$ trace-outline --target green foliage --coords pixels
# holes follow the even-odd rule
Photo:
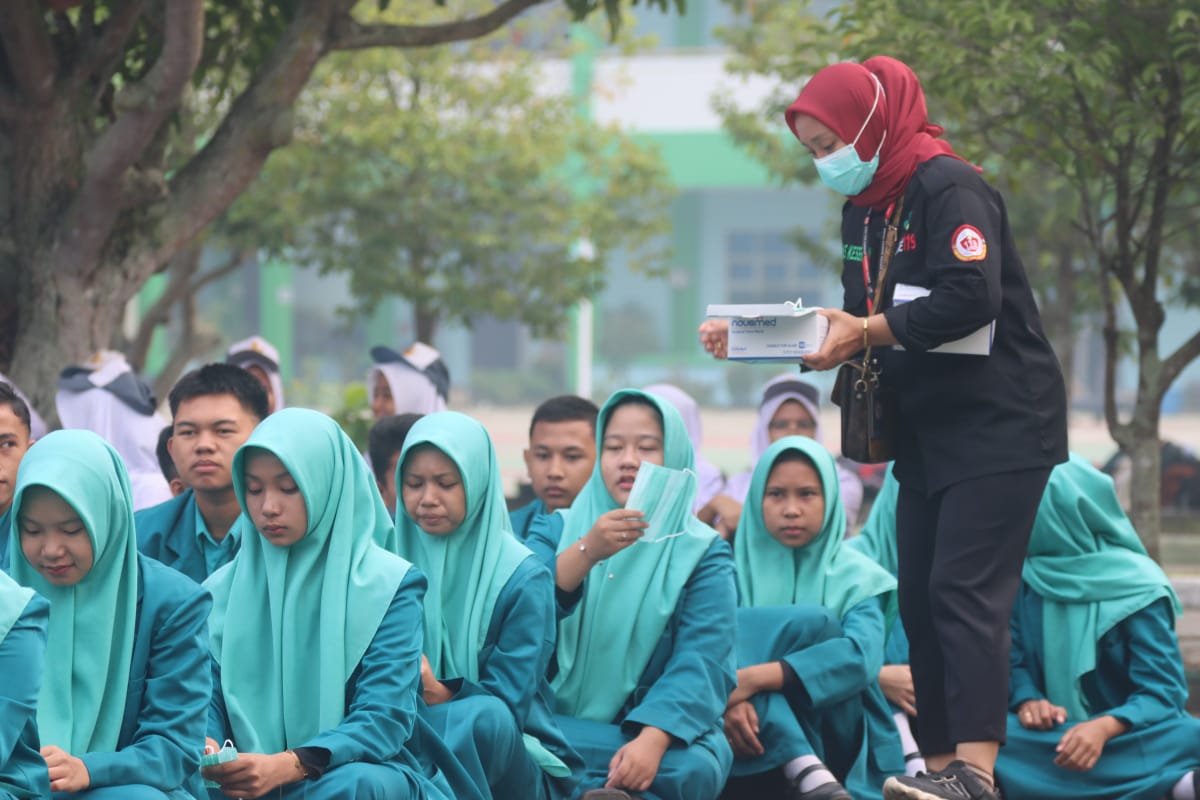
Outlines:
[[[366,384],[359,382],[346,384],[342,392],[342,406],[331,415],[354,442],[360,451],[365,451],[368,441],[368,436],[373,420]]]
[[[730,133],[784,182],[815,180],[810,160],[781,124],[783,108],[794,98],[806,76],[832,61],[888,54],[912,65],[928,93],[931,118],[945,125],[958,153],[977,163],[1005,193],[1028,269],[1054,314],[1064,286],[1072,287],[1072,312],[1096,309],[1103,274],[1117,277],[1140,324],[1157,328],[1157,292],[1179,285],[1175,298],[1189,303],[1197,299],[1200,267],[1188,235],[1200,226],[1195,183],[1200,174],[1200,18],[1195,11],[1150,1],[1077,3],[1072,0],[1018,0],[997,5],[958,0],[931,4],[905,0],[860,0],[841,4],[825,17],[815,16],[807,3],[765,0],[739,4],[750,21],[722,33],[735,52],[730,69],[739,75],[767,75],[778,79],[778,89],[763,108],[742,108],[729,96],[718,105]]]
[[[558,333],[570,305],[601,290],[607,257],[618,249],[631,256],[635,267],[650,270],[663,263],[670,190],[665,168],[657,156],[616,131],[599,128],[578,116],[572,97],[544,92],[542,64],[529,53],[489,40],[464,47],[333,55],[297,107],[298,141],[272,158],[255,186],[230,210],[224,229],[296,262],[348,275],[358,312],[371,312],[385,297],[403,297],[412,303],[418,318],[467,324],[481,313],[526,322],[537,336]],[[595,259],[573,258],[574,246],[584,238],[594,243]]]

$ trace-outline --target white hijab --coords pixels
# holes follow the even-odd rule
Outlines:
[[[694,450],[695,468],[698,478],[698,492],[692,509],[694,513],[702,508],[715,496],[721,492],[725,482],[724,477],[719,468],[702,456],[703,435],[702,424],[699,407],[695,399],[681,389],[671,384],[661,383],[645,387],[643,391],[656,396],[666,401],[679,411],[684,421],[688,436]]]
[[[118,378],[134,372],[123,355],[113,351],[104,351],[95,355],[83,366],[92,371],[87,380],[93,387],[81,391],[61,388],[56,394],[56,404],[61,423],[65,429],[84,429],[93,431],[110,444],[122,458],[129,474],[134,510],[153,506],[172,498],[170,487],[161,472],[156,456],[157,441],[160,432],[169,422],[156,411],[147,414],[133,408],[106,387]]]
[[[764,385],[756,423],[751,436],[751,448],[752,462],[748,470],[731,476],[724,486],[724,494],[744,504],[749,488],[755,465],[771,444],[769,428],[771,421],[782,405],[791,400],[801,404],[812,418],[815,425],[811,438],[821,442],[819,407],[813,398],[819,398],[819,392],[816,387],[799,379],[793,374],[784,374],[772,379]],[[843,507],[846,513],[848,526],[853,526],[857,519],[862,501],[862,481],[840,463],[836,463]],[[811,387],[812,391],[808,392],[799,387],[787,387],[789,383]]]

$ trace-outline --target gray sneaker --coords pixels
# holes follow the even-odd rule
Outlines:
[[[1002,800],[999,790],[988,787],[975,771],[960,759],[950,763],[944,770],[919,774],[913,777],[903,776],[890,777],[885,783],[883,789],[884,800]]]

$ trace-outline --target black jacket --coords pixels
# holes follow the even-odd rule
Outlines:
[[[1003,199],[970,165],[948,156],[922,162],[906,189],[896,249],[887,274],[881,306],[893,333],[904,348],[877,348],[885,383],[896,388],[900,407],[895,474],[901,484],[931,494],[964,479],[1014,470],[1052,466],[1067,459],[1067,412],[1063,379],[1057,359],[1045,336],[1032,291],[1015,248]],[[846,203],[842,219],[844,310],[861,317],[868,312],[862,253],[865,234],[872,288],[877,275],[886,214],[874,210],[864,231],[869,210]],[[966,335],[995,320],[992,352],[987,357],[926,352],[933,348]],[[930,295],[896,306],[891,301],[897,282],[930,289]]]

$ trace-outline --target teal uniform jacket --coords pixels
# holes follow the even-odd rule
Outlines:
[[[881,798],[882,783],[891,775],[904,772],[903,753],[891,714],[878,683],[878,673],[883,663],[885,623],[882,597],[873,597],[852,606],[839,622],[823,606],[807,605],[743,608],[738,611],[738,667],[781,660],[795,673],[799,682],[780,693],[759,693],[752,700],[760,719],[760,740],[766,752],[754,759],[735,759],[733,774],[741,776],[763,773],[802,755],[817,755],[857,798]]]
[[[10,540],[12,536],[11,511],[11,506],[0,515],[0,569],[6,572],[9,570],[10,562],[9,556]]]
[[[722,714],[737,679],[732,635],[737,625],[733,558],[727,542],[716,538],[698,563],[680,596],[674,611],[636,687],[610,725],[557,715],[568,740],[580,751],[586,765],[580,791],[602,787],[607,778],[609,759],[646,724],[663,730],[674,738],[649,791],[636,793],[650,800],[693,800],[716,797],[727,780],[733,756],[723,732]],[[553,571],[563,524],[560,514],[538,517],[525,544]],[[583,589],[570,594],[557,591],[559,614],[575,613]],[[603,579],[601,566],[587,580]],[[551,678],[557,670],[552,662]]]
[[[534,519],[549,513],[543,501],[537,497],[533,501],[508,513],[514,534],[519,541],[525,542],[529,537],[531,525]]]
[[[427,584],[426,577],[414,568],[405,575],[371,643],[346,684],[345,716],[341,723],[306,742],[287,742],[288,748],[320,748],[328,753],[322,776],[316,780],[282,786],[282,797],[328,798],[381,796],[396,800],[467,800],[480,796],[422,714],[425,708],[419,699],[422,646],[422,600]],[[220,682],[220,668],[213,659],[214,687],[209,708],[208,735],[220,743],[232,737]],[[362,786],[380,787],[378,795],[362,790]],[[298,697],[288,701],[303,704],[309,698]],[[223,796],[214,790],[212,797]]]
[[[538,558],[530,557],[520,564],[501,590],[479,656],[479,683],[458,679],[442,681],[457,694],[454,701],[429,708],[429,715],[453,752],[459,755],[469,772],[482,770],[486,773],[475,777],[480,786],[491,784],[494,797],[542,797],[558,800],[574,797],[584,761],[567,741],[553,713],[554,698],[546,675],[554,650],[556,631],[553,578]],[[454,724],[456,701],[481,695],[497,698],[506,706],[520,731],[534,737],[571,769],[571,776],[552,778],[540,769],[525,752],[519,740],[514,740],[513,755],[506,759],[492,753],[477,753],[466,726]]]
[[[41,682],[50,606],[44,598],[35,594],[30,600],[24,611],[0,644],[0,674],[3,678],[3,687],[0,691],[0,706],[3,710],[3,724],[0,728],[0,752],[4,759],[0,764],[0,798],[17,797],[43,797],[49,795],[49,783],[46,765],[41,755],[36,719],[36,711]]]
[[[170,797],[203,797],[199,771],[207,707],[212,693],[207,622],[212,603],[209,593],[189,579],[151,559],[139,555],[137,615],[134,644],[124,715],[116,752],[90,752],[80,756],[88,770],[92,788],[145,785],[166,793]]]
[[[197,510],[194,492],[189,489],[178,496],[162,503],[136,512],[135,519],[138,549],[140,553],[163,563],[199,583],[203,582],[209,575],[201,545],[198,541],[195,522]]]
[[[1046,698],[1043,668],[1043,599],[1027,584],[1022,585],[1011,619],[1010,702],[1006,746],[1001,749],[995,772],[1005,797],[1014,800],[1051,797],[1066,798],[1120,797],[1130,800],[1157,800],[1169,794],[1173,785],[1187,772],[1200,768],[1200,721],[1186,714],[1187,686],[1169,599],[1162,599],[1127,617],[1102,636],[1098,645],[1095,671],[1085,675],[1081,682],[1085,699],[1094,716],[1112,715],[1129,726],[1127,731],[1108,741],[1096,766],[1082,773],[1054,766],[1055,748],[1067,729],[1083,720],[1070,720],[1046,732],[1022,727],[1015,713],[1026,700]]]

